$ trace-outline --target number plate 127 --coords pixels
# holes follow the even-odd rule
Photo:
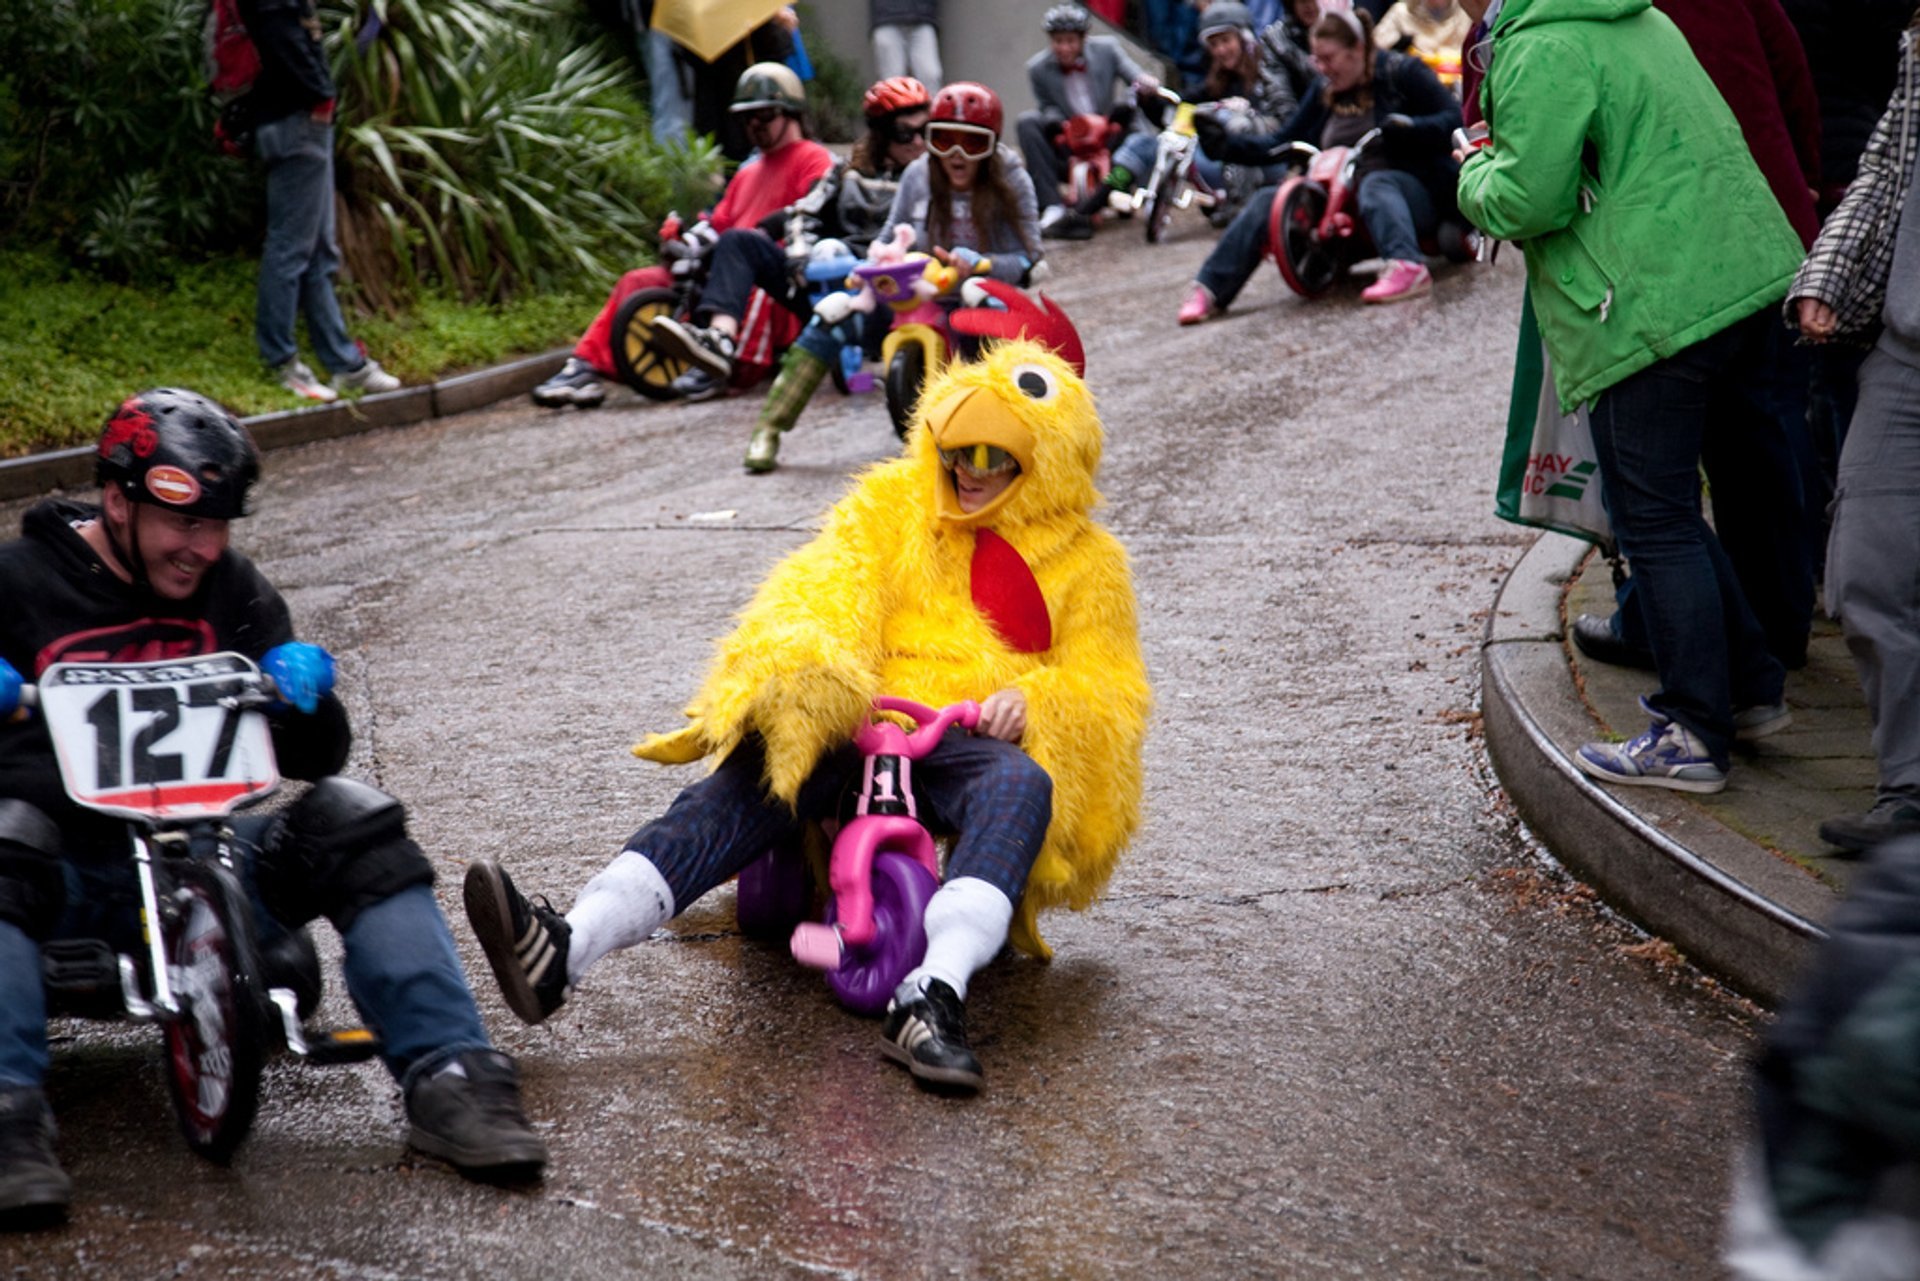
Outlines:
[[[279,778],[266,718],[256,710],[231,706],[231,698],[258,683],[258,668],[241,654],[224,653],[195,658],[147,663],[72,663],[49,666],[39,681],[40,705],[54,743],[65,787],[71,798],[83,806],[118,815],[173,820],[222,815],[277,786]]]

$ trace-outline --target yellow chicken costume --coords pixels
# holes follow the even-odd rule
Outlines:
[[[1038,341],[992,342],[979,362],[954,364],[926,388],[903,457],[870,468],[832,511],[822,532],[776,565],[719,649],[682,730],[639,743],[634,754],[667,764],[727,755],[752,731],[764,739],[768,789],[790,805],[824,753],[848,741],[881,693],[939,706],[1016,687],[1027,702],[1027,726],[1019,744],[1053,780],[1053,816],[1010,928],[1013,943],[1033,956],[1051,955],[1036,927],[1037,913],[1061,905],[1084,910],[1099,894],[1139,821],[1142,747],[1150,704],[1127,556],[1118,541],[1091,518],[1104,436],[1091,396],[1072,363]],[[975,513],[963,512],[940,452],[1004,448],[1020,465],[1008,487]]]

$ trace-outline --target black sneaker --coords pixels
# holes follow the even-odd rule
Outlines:
[[[569,404],[584,407],[593,407],[603,403],[606,394],[601,375],[587,362],[577,357],[569,357],[559,372],[547,381],[534,388],[531,394],[534,402],[544,407],[562,407]]]
[[[694,402],[706,401],[720,396],[727,389],[724,380],[717,379],[702,366],[691,366],[671,381],[670,388],[678,398]]]
[[[411,1126],[408,1143],[418,1150],[448,1162],[464,1176],[485,1181],[527,1180],[539,1177],[549,1157],[545,1142],[531,1130],[521,1107],[516,1066],[508,1056],[495,1050],[463,1052],[431,1073],[417,1078],[407,1093],[406,1108]]]
[[[527,1024],[541,1023],[562,1005],[567,995],[567,957],[571,928],[544,898],[532,902],[517,891],[508,875],[493,862],[482,861],[471,864],[465,877],[463,895],[467,916],[511,1010]]]
[[[887,1055],[906,1066],[920,1082],[974,1092],[983,1086],[982,1068],[967,1043],[962,1001],[950,986],[938,979],[929,981],[922,996],[903,1005],[896,998],[888,1003],[883,1032]]]
[[[736,348],[733,339],[710,327],[702,327],[662,316],[653,322],[653,344],[661,355],[669,359],[681,359],[705,370],[723,385],[732,375]]]
[[[1902,836],[1920,833],[1920,806],[1900,796],[1882,798],[1866,813],[1829,819],[1819,824],[1818,833],[1823,841],[1851,854],[1866,854],[1883,842]]]
[[[0,1230],[20,1230],[52,1225],[64,1221],[71,1195],[71,1180],[54,1157],[55,1122],[42,1090],[34,1087],[0,1087]]]
[[[1069,209],[1051,224],[1042,228],[1043,237],[1051,239],[1082,241],[1092,239],[1095,233],[1094,223],[1088,215]]]

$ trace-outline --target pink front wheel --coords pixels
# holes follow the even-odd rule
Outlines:
[[[839,1002],[856,1013],[875,1015],[883,1012],[896,986],[924,959],[926,948],[925,909],[939,886],[935,878],[913,858],[893,853],[880,853],[874,860],[872,877],[875,933],[870,945],[844,948],[838,968],[827,971],[826,980]],[[831,906],[826,920],[830,926],[837,919]]]

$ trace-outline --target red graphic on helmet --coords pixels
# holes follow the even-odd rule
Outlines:
[[[99,452],[102,457],[109,457],[121,445],[126,445],[135,456],[143,458],[151,456],[158,444],[158,437],[152,426],[154,419],[139,404],[137,398],[124,402],[109,424],[101,439]]]

